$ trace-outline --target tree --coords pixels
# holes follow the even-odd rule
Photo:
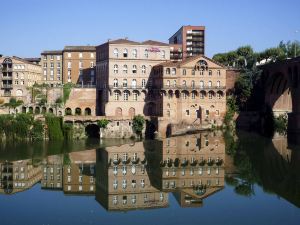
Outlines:
[[[106,128],[109,122],[107,119],[102,119],[97,122],[97,123],[100,128]]]
[[[133,129],[134,130],[136,134],[141,135],[144,128],[145,120],[143,116],[141,115],[136,115],[138,116],[134,116],[132,125]]]

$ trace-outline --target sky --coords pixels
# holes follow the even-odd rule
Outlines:
[[[106,1],[98,0],[13,0],[5,1],[0,0],[0,9],[1,26],[0,33],[0,53],[7,56],[32,57],[39,57],[41,52],[45,50],[60,50],[66,45],[100,45],[109,39],[126,38],[134,41],[155,40],[164,42],[183,25],[204,25],[206,29],[206,56],[211,57],[217,53],[233,50],[243,45],[251,45],[255,51],[261,51],[267,48],[277,46],[280,41],[300,40],[300,0],[181,0],[110,0]]]

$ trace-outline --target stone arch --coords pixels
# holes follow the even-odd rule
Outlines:
[[[192,92],[190,92],[196,96],[198,96],[198,92],[194,90]]]
[[[219,91],[221,90],[217,91],[217,96],[219,99],[223,97],[224,95],[223,91]]]
[[[42,108],[42,114],[45,114],[47,111],[47,109],[44,105]]]
[[[91,110],[88,106],[86,109],[85,107],[84,113],[86,116],[89,115],[91,115]]]
[[[33,114],[33,107],[30,106],[28,109],[28,112],[32,114]]]
[[[19,96],[23,96],[23,90],[19,89],[17,89],[16,92],[16,96],[21,97]]]
[[[35,107],[35,109],[34,113],[36,114],[40,114],[40,107]]]
[[[75,115],[81,115],[82,111],[81,112],[81,108],[77,107],[76,109],[75,107]]]
[[[135,108],[131,107],[129,110],[128,114],[130,117],[134,117],[135,115]]]
[[[175,90],[175,97],[178,98],[180,97],[180,91],[179,90]]]
[[[60,116],[62,116],[62,111],[60,109],[58,112],[59,117]]]
[[[100,130],[100,127],[96,124],[90,123],[92,124],[88,124],[85,128],[85,132],[87,137],[92,138],[100,138],[100,133],[99,135]]]
[[[53,114],[54,113],[53,108],[49,108],[48,112],[49,110],[49,113]]]
[[[26,107],[24,105],[22,108],[22,113],[26,113],[27,111]]]
[[[215,92],[212,90],[211,90],[208,92],[209,98],[214,98],[215,96]]]
[[[122,108],[118,107],[115,109],[115,116],[122,116]]]
[[[68,108],[65,109],[65,115],[72,115],[72,109],[68,107]],[[50,110],[50,109],[49,108],[49,110]]]

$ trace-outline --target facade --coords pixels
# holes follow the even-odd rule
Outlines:
[[[154,187],[152,181],[153,174],[147,165],[147,161],[149,161],[149,154],[155,158],[161,154],[156,154],[159,148],[152,152],[148,151],[143,142],[138,142],[136,143],[123,145],[119,147],[109,147],[104,150],[97,152],[99,160],[97,163],[97,177],[96,200],[105,208],[110,211],[118,211],[155,208],[168,207],[168,194]]]
[[[45,51],[41,53],[41,62],[43,74],[42,79],[43,83],[46,83],[51,85],[52,86],[63,83],[62,82],[62,71],[63,66],[62,51],[58,50],[56,50],[51,51]]]
[[[52,156],[48,156],[45,160],[42,165],[43,177],[42,175],[41,186],[44,189],[58,190],[62,190],[63,178],[63,155],[54,155]]]
[[[171,50],[171,60],[176,60],[185,59],[188,57],[199,55],[204,55],[205,53],[205,27],[203,26],[192,26],[188,25],[190,26],[183,26],[173,35],[169,38],[169,42]]]
[[[96,55],[96,50],[94,46],[66,46],[63,50],[63,83],[69,83],[85,85],[95,85],[95,77]]]
[[[154,41],[136,42],[123,39],[119,39],[114,41],[110,41],[97,47],[97,83],[99,106],[98,111],[100,115],[122,117],[126,116],[131,117],[138,114],[145,115],[155,115],[159,113],[153,107],[155,100],[154,96],[150,96],[149,92],[154,82],[152,78],[152,68],[156,65],[169,60],[170,58],[170,52],[168,44]]]
[[[204,56],[194,56],[180,62],[169,62],[163,63],[154,67],[155,81],[154,88],[160,91],[161,95],[157,95],[157,101],[162,107],[162,115],[163,123],[174,124],[178,124],[182,123],[198,125],[213,124],[221,124],[226,111],[226,68],[210,59]]]
[[[0,81],[1,87],[0,92],[0,96],[8,99],[12,97],[22,100],[26,103],[30,102],[31,100],[28,89],[26,88],[33,86],[33,84],[41,82],[41,66],[37,64],[24,60],[24,59],[13,56],[14,57],[0,57]]]

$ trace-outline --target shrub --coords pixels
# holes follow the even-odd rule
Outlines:
[[[135,133],[140,135],[142,132],[144,128],[145,120],[143,116],[141,115],[136,115],[138,116],[134,116],[132,125],[133,129],[135,132]]]
[[[63,139],[62,123],[62,117],[58,117],[51,115],[47,115],[46,118],[46,124],[48,128],[48,135],[50,140],[59,140]]]
[[[109,122],[107,119],[102,119],[97,122],[97,123],[100,128],[106,128]]]
[[[33,126],[31,132],[31,136],[33,140],[43,140],[44,136],[44,126],[40,120],[37,120],[33,122]]]

